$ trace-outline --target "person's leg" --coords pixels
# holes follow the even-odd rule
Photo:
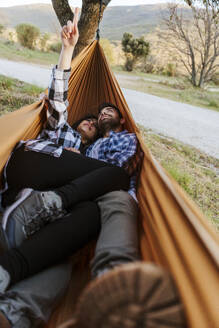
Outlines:
[[[50,317],[51,313],[63,296],[68,286],[71,275],[71,264],[68,260],[58,265],[50,268],[32,277],[22,281],[16,284],[3,294],[0,294],[0,310],[9,321],[13,328],[34,328],[46,323]]]
[[[85,175],[80,177],[61,187],[53,190],[56,193],[60,196],[62,200],[63,206],[66,209],[75,204],[82,201],[93,200],[100,196],[115,190],[128,190],[129,186],[129,178],[127,174],[123,168],[118,167],[114,166],[115,167],[105,167],[99,168]]]
[[[18,186],[19,189],[26,188],[32,188],[36,190],[47,190],[51,188],[61,187],[68,182],[101,167],[111,166],[104,162],[96,160],[77,153],[72,152],[64,149],[60,157],[56,157],[38,152],[30,151],[25,151],[23,146],[17,149],[9,161],[6,172],[9,186]]]
[[[186,321],[182,304],[178,292],[171,275],[160,267],[154,264],[137,261],[140,258],[138,249],[137,226],[137,205],[128,193],[116,191],[103,196],[98,199],[98,204],[101,210],[101,220],[102,226],[100,235],[97,244],[94,258],[91,265],[92,274],[95,279],[87,286],[81,296],[77,305],[75,319],[77,323],[76,327],[84,328],[95,327],[104,328],[131,327],[136,328],[140,327],[144,328],[149,327],[170,327],[179,328],[186,327]],[[86,320],[84,315],[86,311]]]
[[[6,212],[3,218],[3,228],[5,232],[5,239],[7,239],[9,247],[15,247],[19,244],[14,241],[24,234],[26,238],[29,237],[42,228],[44,225],[57,219],[63,217],[65,210],[80,202],[94,199],[99,196],[113,190],[122,189],[128,189],[129,185],[129,178],[124,169],[115,166],[113,167],[105,167],[99,168],[83,176],[78,178],[59,188],[48,191],[40,192],[32,191],[30,195],[22,202],[6,217]]]
[[[31,238],[27,240],[20,246],[6,251],[0,258],[0,267],[4,270],[9,273],[11,285],[17,282],[41,271],[46,268],[59,262],[79,249],[92,239],[96,238],[100,230],[99,208],[95,202],[84,202],[75,206],[70,213],[64,218],[53,223],[49,224]],[[0,291],[1,289],[1,271],[0,273]],[[2,282],[4,285],[4,278]]]
[[[24,146],[22,146],[15,150],[8,163],[6,171],[9,190],[3,194],[3,206],[5,207],[9,205],[13,202],[16,195],[22,188],[31,188],[37,190],[48,190],[60,187],[69,182],[92,171],[102,167],[111,166],[110,164],[90,158],[84,156],[64,149],[60,157],[56,157],[38,152],[30,151],[24,151]]]
[[[140,256],[139,253],[139,249],[137,227],[137,222],[138,206],[134,199],[125,191],[114,191],[99,197],[97,200],[101,215],[101,232],[98,238],[94,258],[92,261],[91,266],[92,276],[94,277],[98,276],[102,273],[109,270],[115,266],[125,263],[139,260]]]

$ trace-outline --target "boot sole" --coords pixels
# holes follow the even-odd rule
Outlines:
[[[82,294],[77,305],[76,312],[77,326],[81,328],[125,328],[129,327],[134,328],[157,328],[186,327],[186,323],[182,305],[180,300],[174,283],[169,273],[154,264],[139,262],[135,262],[118,267],[91,282]]]

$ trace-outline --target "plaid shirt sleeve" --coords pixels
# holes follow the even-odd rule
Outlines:
[[[47,112],[47,123],[46,128],[52,130],[59,129],[62,125],[66,123],[68,115],[67,108],[69,104],[67,98],[68,86],[68,82],[70,75],[70,70],[59,70],[56,65],[52,70],[51,79],[49,85],[48,92],[49,104]]]
[[[137,203],[138,202],[136,194],[136,183],[137,177],[135,173],[132,177],[131,175],[130,182],[130,184],[128,192],[134,199]]]
[[[112,157],[118,164],[118,166],[123,167],[129,174],[130,166],[132,166],[132,160],[135,154],[136,154],[137,146],[138,142],[136,137],[135,134],[129,134],[125,136],[126,137],[122,140],[122,144],[121,149],[119,152],[115,152]]]

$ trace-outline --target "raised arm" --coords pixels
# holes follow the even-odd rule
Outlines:
[[[48,90],[48,97],[50,105],[47,111],[47,124],[46,128],[55,130],[59,128],[65,124],[67,119],[67,111],[68,103],[67,96],[68,86],[68,82],[70,75],[70,70],[72,55],[79,36],[77,24],[78,24],[78,20],[79,8],[76,8],[73,22],[69,21],[67,23],[62,29],[61,34],[62,48],[57,66],[53,68],[50,82]]]
[[[75,45],[77,44],[78,39],[79,35],[78,28],[78,22],[79,8],[76,8],[75,10],[73,23],[72,21],[67,21],[67,25],[63,26],[61,33],[62,48],[58,64],[58,69],[63,70],[69,69],[70,67],[72,57]]]

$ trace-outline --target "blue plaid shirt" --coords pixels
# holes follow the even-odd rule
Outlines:
[[[121,132],[116,132],[110,130],[109,137],[99,139],[88,147],[86,151],[86,156],[98,159],[126,169],[129,165],[131,160],[135,154],[137,149],[137,139],[135,133],[128,133],[125,129]]]
[[[132,166],[132,161],[136,153],[137,149],[138,142],[135,133],[129,133],[125,130],[121,131],[123,132],[118,132],[110,131],[109,136],[110,137],[98,139],[95,143],[91,144],[86,151],[86,156],[87,156],[110,163],[117,166],[122,167],[128,171],[130,170],[130,166]],[[130,186],[129,193],[136,201],[136,176],[133,171],[133,173],[130,179]]]

